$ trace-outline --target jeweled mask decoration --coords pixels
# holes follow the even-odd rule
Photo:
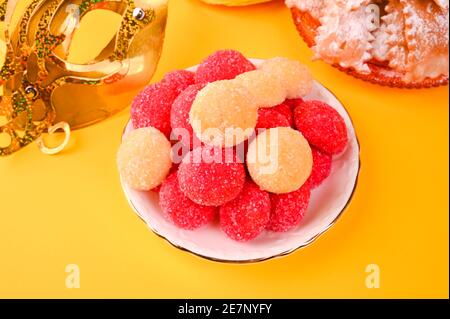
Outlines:
[[[104,119],[128,106],[133,98],[150,80],[155,70],[161,52],[167,15],[167,0],[0,0],[0,40],[3,44],[0,63],[0,156],[14,153],[37,139],[44,133],[59,128],[80,128]],[[77,37],[77,32],[82,29],[84,20],[93,19],[89,15],[96,10],[104,10],[116,13],[119,21],[117,30],[105,30],[111,34],[111,40],[95,56],[81,62],[71,56],[75,46],[80,44]],[[100,30],[88,30],[95,35]]]

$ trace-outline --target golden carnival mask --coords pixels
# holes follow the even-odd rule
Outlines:
[[[9,155],[36,140],[45,132],[52,132],[60,127],[66,130],[83,127],[104,119],[128,106],[132,99],[150,80],[155,70],[161,52],[167,15],[167,0],[0,0],[1,42],[4,52],[0,54],[0,97],[0,155]],[[97,50],[94,56],[81,59],[70,54],[81,44],[77,33],[82,31],[84,22],[92,18],[91,14],[96,10],[105,10],[114,13],[118,18],[117,29],[102,31],[110,33],[110,39],[105,46]],[[94,35],[103,30],[87,30]]]

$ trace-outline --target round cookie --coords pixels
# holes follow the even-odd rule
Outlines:
[[[256,127],[257,134],[264,129],[279,127],[290,127],[289,121],[285,115],[272,108],[263,108],[258,110],[258,121]]]
[[[133,189],[147,191],[159,186],[164,180],[168,174],[172,166],[171,153],[171,144],[164,135],[158,130],[152,127],[147,127],[134,130],[125,135],[117,154],[117,163],[120,174],[125,183]]]
[[[252,95],[253,101],[258,107],[263,108],[271,107],[277,105],[281,103],[285,100],[286,95],[286,91],[283,85],[283,83],[278,80],[276,76],[272,76],[269,72],[264,72],[260,70],[257,70],[249,72],[240,75],[234,80],[238,82],[248,89]]]
[[[269,221],[271,206],[269,194],[261,189],[251,181],[247,181],[241,193],[233,200],[220,207],[220,224],[223,231],[232,239],[238,241],[246,241],[256,238],[265,228]]]
[[[213,220],[217,209],[214,207],[203,206],[195,203],[183,194],[179,187],[177,173],[175,172],[170,175],[163,183],[159,193],[160,205],[163,212],[167,219],[174,223],[178,227],[183,229],[192,230],[198,228],[207,224]]]
[[[298,190],[307,180],[311,174],[313,162],[311,149],[308,143],[301,133],[289,127],[279,127],[266,130],[258,135],[254,141],[249,145],[246,162],[250,174],[255,183],[259,185],[262,189],[273,193],[280,194],[292,192]]]
[[[193,72],[185,70],[176,70],[166,74],[161,81],[161,84],[168,87],[173,90],[178,94],[179,94],[189,86],[194,84],[195,82],[194,78],[195,74]]]
[[[133,100],[130,111],[133,128],[154,127],[161,131],[168,138],[170,138],[171,129],[170,120],[170,113],[172,104],[178,94],[176,90],[166,85],[163,85],[159,83],[155,83],[148,86],[141,91]]]
[[[208,56],[198,67],[195,76],[196,83],[204,83],[204,84],[221,80],[230,80],[243,73],[255,70],[255,66],[239,52],[234,50],[220,50]]]
[[[246,140],[253,134],[257,121],[257,109],[248,90],[239,83],[232,80],[225,80],[211,83],[204,87],[197,95],[192,105],[189,116],[191,125],[195,134],[205,144],[223,147],[232,147]]]
[[[286,232],[298,225],[303,218],[308,208],[310,197],[310,183],[305,183],[301,188],[294,192],[283,194],[270,194],[271,204],[271,213],[270,220],[266,228],[268,230],[276,232]]]
[[[294,117],[295,125],[299,131],[303,134],[310,144],[314,146],[323,152],[333,155],[340,153],[345,149],[348,142],[347,128],[344,120],[336,110],[327,104],[320,101],[311,100],[301,103],[294,111]]]
[[[295,99],[286,99],[283,103],[288,106],[289,106],[292,112],[294,111],[296,107],[300,105],[300,104],[304,102],[305,101],[301,98],[297,98]]]
[[[228,149],[205,147],[197,147],[187,155],[179,166],[178,173],[180,188],[184,194],[194,202],[201,205],[212,206],[220,206],[233,199],[240,193],[244,185],[246,174],[244,166],[238,159],[233,149]]]
[[[289,126],[293,127],[294,125],[294,118],[293,113],[291,107],[286,104],[282,103],[271,108],[282,114],[286,117],[289,122]]]
[[[312,188],[320,186],[325,179],[329,176],[331,172],[332,162],[332,156],[326,153],[322,152],[317,149],[313,147],[312,149],[313,161],[313,167],[312,172],[308,180]]]
[[[308,68],[297,61],[279,57],[264,61],[260,68],[263,72],[267,72],[277,79],[282,84],[285,89],[287,99],[295,99],[306,95],[311,91],[313,83],[313,78]]]
[[[196,145],[200,145],[200,142],[193,132],[192,127],[189,122],[189,113],[193,102],[195,98],[198,93],[204,86],[204,84],[194,84],[185,89],[175,100],[172,106],[170,120],[171,118],[172,133],[175,135],[180,135],[176,138],[186,145],[190,146],[192,149],[192,147],[196,141]],[[182,133],[184,134],[177,134]]]

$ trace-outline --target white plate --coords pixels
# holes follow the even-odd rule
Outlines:
[[[307,213],[299,226],[289,232],[281,233],[265,232],[250,242],[242,243],[231,240],[222,232],[217,222],[193,231],[179,229],[164,218],[158,203],[158,194],[151,192],[134,191],[121,181],[125,195],[133,209],[152,231],[176,247],[207,259],[216,261],[240,263],[261,261],[276,257],[284,256],[310,244],[319,236],[328,230],[339,218],[349,203],[355,190],[360,167],[359,151],[359,145],[351,119],[344,107],[332,93],[319,83],[315,82],[312,92],[304,99],[315,99],[320,100],[330,105],[338,111],[345,121],[348,129],[349,142],[345,151],[339,155],[334,157],[331,174],[320,186],[312,191],[310,203]],[[125,129],[125,133],[133,129],[130,121]],[[262,60],[251,60],[256,65],[260,64]],[[195,71],[196,66],[187,70]]]

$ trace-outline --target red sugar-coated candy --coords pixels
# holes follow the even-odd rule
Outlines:
[[[173,173],[162,184],[159,195],[161,208],[165,216],[177,226],[184,229],[191,230],[195,229],[207,224],[213,220],[217,209],[214,207],[209,207],[196,204],[184,195],[180,189],[177,174]]]
[[[245,169],[243,164],[237,157],[232,149],[227,149],[207,147],[198,147],[185,156],[179,167],[178,176],[180,187],[184,194],[193,201],[201,205],[212,206],[220,206],[234,199],[239,194],[243,187],[246,175]]]
[[[276,232],[284,232],[288,231],[296,226],[301,222],[308,207],[310,196],[310,187],[309,183],[305,183],[299,190],[290,193],[282,194],[270,194],[271,204],[271,213],[270,220],[266,228],[268,230]]]
[[[259,129],[266,129],[280,127],[290,127],[290,125],[289,121],[284,114],[281,113],[275,109],[271,108],[262,108],[258,110],[258,119],[256,127],[257,133]]]
[[[306,101],[295,108],[294,113],[294,119],[296,128],[301,132],[308,141],[311,144],[322,151],[332,155],[342,152],[345,148],[348,142],[347,129],[344,120],[337,111],[330,106],[320,101]]]
[[[195,78],[196,83],[207,83],[216,81],[233,79],[237,76],[243,73],[255,70],[255,66],[239,52],[234,50],[220,50],[207,57],[199,66],[196,73]]]
[[[286,99],[283,104],[288,105],[291,109],[291,111],[295,111],[293,110],[302,103],[305,101],[301,98],[296,98],[298,99]]]
[[[255,238],[263,231],[269,222],[271,207],[269,193],[260,189],[256,184],[250,181],[247,181],[241,193],[233,200],[220,207],[220,224],[223,231],[232,239],[238,241],[247,241]]]
[[[172,166],[169,173],[169,176],[177,173],[178,168],[179,164],[176,163],[172,163]],[[157,187],[152,189],[151,191],[157,193],[159,193],[161,189],[162,185],[162,184],[158,186]]]
[[[205,85],[203,84],[194,84],[185,89],[176,99],[173,104],[171,110],[171,123],[172,129],[184,129],[190,136],[179,136],[179,139],[183,142],[187,142],[183,140],[189,138],[189,145],[192,146],[194,140],[200,143],[199,139],[195,135],[189,121],[189,113],[193,102],[197,94]],[[184,145],[188,145],[187,143]]]
[[[294,122],[293,111],[292,113],[291,107],[286,104],[282,103],[283,104],[280,104],[271,108],[272,109],[277,111],[282,114],[287,118],[289,122],[289,126],[293,126]]]
[[[313,147],[312,149],[313,161],[313,166],[311,174],[308,180],[312,189],[318,186],[330,175],[332,163],[332,156],[326,153],[320,151]]]
[[[171,72],[170,72],[165,75],[161,82],[162,85],[168,86],[179,94],[183,91],[189,86],[195,83],[195,73],[190,71],[184,70],[176,70]]]
[[[170,115],[172,103],[178,95],[177,91],[161,84],[159,83],[149,85],[134,98],[131,108],[131,117],[133,126],[135,129],[145,127],[153,127],[165,134],[167,138],[170,138],[171,127],[170,122]]]
[[[159,193],[161,189],[161,185],[160,185],[155,188],[151,189],[152,192]]]
[[[179,163],[173,163],[171,168],[170,170],[170,174],[175,173],[177,172],[179,167]]]

